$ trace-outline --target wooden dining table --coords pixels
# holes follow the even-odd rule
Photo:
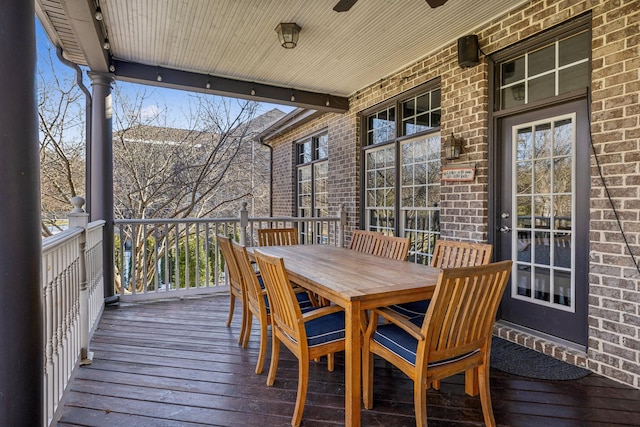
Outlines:
[[[431,298],[434,292],[440,270],[432,267],[404,261],[393,260],[340,247],[327,245],[295,245],[291,246],[275,246],[248,248],[251,255],[255,251],[283,258],[290,281],[344,308],[345,312],[345,426],[360,426],[361,412],[361,328],[366,323],[363,311],[372,308]]]

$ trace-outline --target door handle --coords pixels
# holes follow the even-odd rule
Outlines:
[[[506,234],[507,233],[511,232],[513,230],[510,227],[506,226],[501,226],[499,229],[499,231]]]

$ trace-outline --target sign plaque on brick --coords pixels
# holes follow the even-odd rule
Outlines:
[[[454,165],[450,166],[442,166],[442,181],[456,181],[467,182],[474,181],[475,177],[475,165]]]

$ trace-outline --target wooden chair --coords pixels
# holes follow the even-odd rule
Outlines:
[[[257,274],[247,252],[246,247],[236,242],[232,242],[232,247],[242,278],[246,294],[247,310],[245,332],[242,347],[246,349],[250,337],[254,315],[258,319],[260,327],[260,344],[258,358],[255,370],[256,374],[261,374],[263,369],[267,346],[268,332],[268,327],[271,323],[270,303],[267,296],[267,292]],[[305,290],[298,287],[296,290],[296,298],[303,313],[316,308]]]
[[[489,387],[490,355],[492,331],[499,302],[504,291],[511,271],[512,261],[509,260],[487,265],[442,270],[435,292],[423,322],[420,326],[388,309],[372,309],[372,319],[365,334],[363,346],[363,398],[365,407],[371,410],[373,401],[373,355],[377,354],[393,364],[414,381],[414,402],[417,427],[427,426],[426,390],[432,382],[463,372],[472,372],[476,373],[484,421],[487,426],[495,426]],[[383,316],[389,323],[378,325],[377,315]]]
[[[275,228],[271,229],[258,229],[258,246],[294,245],[299,244],[298,231],[296,228]]]
[[[372,254],[375,252],[375,247],[379,236],[382,236],[382,234],[377,232],[372,231],[360,230],[354,230],[350,244],[349,248],[360,252]]]
[[[267,347],[268,327],[271,323],[271,318],[268,303],[266,289],[262,288],[259,282],[258,277],[249,258],[246,247],[235,242],[232,242],[233,251],[235,255],[242,277],[246,291],[247,311],[246,326],[246,332],[244,336],[244,340],[242,344],[243,348],[247,347],[251,331],[253,315],[258,319],[260,326],[260,344],[258,358],[255,370],[256,374],[262,374]]]
[[[381,235],[377,237],[377,241],[375,246],[374,253],[376,255],[398,260],[405,261],[407,256],[410,245],[410,239],[411,238]]]
[[[270,386],[274,384],[279,358],[280,346],[281,342],[298,358],[299,368],[297,396],[291,426],[299,426],[304,408],[307,392],[310,360],[344,350],[345,346],[345,333],[344,312],[340,307],[333,305],[314,309],[303,314],[297,302],[293,288],[289,281],[282,258],[269,256],[256,249],[254,253],[266,288],[271,306],[272,326],[272,352],[267,384]],[[332,358],[329,370],[333,369]]]
[[[482,243],[464,242],[440,239],[436,241],[431,263],[431,266],[435,268],[450,268],[465,267],[490,264],[493,246],[490,244]],[[410,318],[418,316],[423,316],[426,312],[429,300],[418,301],[390,306],[389,308],[405,316]]]
[[[247,311],[246,292],[244,288],[242,277],[232,247],[230,238],[217,234],[217,240],[222,252],[227,268],[230,297],[230,305],[228,318],[226,326],[230,328],[235,308],[236,298],[241,300],[242,324],[238,343],[243,343],[245,333],[247,333],[246,328]]]

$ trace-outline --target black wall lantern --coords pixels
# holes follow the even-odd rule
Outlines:
[[[452,160],[459,159],[461,155],[463,146],[463,138],[456,138],[451,132],[451,136],[445,140],[445,144],[444,148],[445,154],[445,160]]]

